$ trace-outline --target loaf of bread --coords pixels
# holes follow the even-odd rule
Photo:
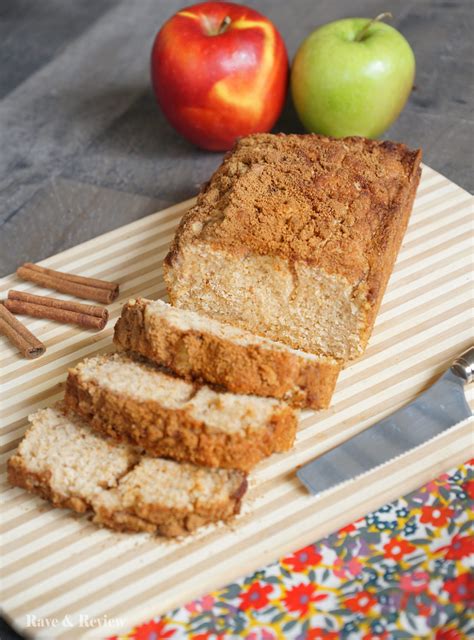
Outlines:
[[[248,470],[265,457],[275,452],[288,450],[293,445],[297,421],[294,410],[284,403],[274,399],[217,392],[206,386],[198,386],[170,375],[152,364],[134,360],[122,353],[87,358],[69,372],[66,387],[65,402],[68,408],[85,418],[96,431],[141,447],[150,455],[170,458],[206,466]]]
[[[95,434],[85,422],[77,417],[66,415],[60,407],[39,410],[30,417],[30,427],[20,444],[18,450],[8,463],[9,480],[14,485],[22,487],[49,500],[57,507],[67,507],[81,513],[92,510],[96,522],[118,530],[145,531],[171,537],[185,534],[205,524],[228,519],[240,511],[241,499],[247,488],[246,474],[234,470],[210,469],[144,456],[135,448]]]
[[[119,349],[135,352],[171,370],[184,379],[218,385],[234,393],[272,397],[284,400],[293,406],[319,409],[328,408],[340,368],[334,360],[307,354],[233,326],[212,319],[194,312],[175,308],[160,300],[132,299],[124,306],[121,316],[115,326],[114,342]]]
[[[184,216],[164,263],[164,273],[171,303],[178,307],[193,310],[307,352],[332,358],[344,363],[360,355],[366,345],[407,225],[420,175],[421,152],[408,149],[405,145],[357,138],[334,139],[316,135],[256,134],[240,139],[198,197],[197,204]]]

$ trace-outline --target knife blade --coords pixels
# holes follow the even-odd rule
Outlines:
[[[474,380],[474,347],[471,347],[457,358],[449,369],[430,387],[413,401],[365,430],[312,461],[302,466],[297,472],[297,477],[312,495],[316,495],[345,482],[352,480],[430,440],[451,427],[473,415],[465,397],[464,386]]]

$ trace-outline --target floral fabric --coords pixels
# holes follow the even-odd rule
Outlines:
[[[474,459],[461,467],[443,475],[409,495],[383,507],[315,544],[302,549],[250,575],[137,627],[118,640],[156,640],[161,639],[223,640],[229,638],[244,638],[248,640],[332,640],[377,640],[406,639],[465,640],[474,637],[474,521],[472,509],[474,497]]]

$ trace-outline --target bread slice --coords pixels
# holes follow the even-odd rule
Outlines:
[[[115,326],[114,342],[118,348],[134,352],[168,368],[185,379],[220,385],[234,393],[272,397],[284,400],[293,406],[320,409],[329,406],[340,368],[334,360],[315,356],[291,349],[285,345],[254,335],[249,332],[196,313],[175,308],[160,300],[137,299],[129,301],[123,308],[121,316]]]
[[[263,458],[276,451],[285,451],[293,445],[297,422],[295,412],[287,405],[274,399],[219,393],[205,386],[199,387],[164,372],[151,363],[139,362],[121,353],[87,358],[68,373],[65,400],[68,407],[87,419],[93,428],[100,432],[142,447],[148,454],[213,467],[248,470]]]
[[[116,489],[101,494],[94,503],[95,521],[115,529],[128,530],[143,530],[146,522],[146,530],[170,537],[179,536],[193,531],[206,524],[228,520],[240,511],[241,500],[247,489],[246,475],[239,471],[222,469],[211,469],[186,463],[179,463],[172,460],[144,456],[136,467],[120,481]]]
[[[171,303],[178,307],[193,310],[308,352],[333,358],[344,363],[360,355],[366,346],[407,225],[420,175],[421,152],[408,149],[405,145],[357,138],[334,139],[316,135],[255,134],[239,140],[200,194],[197,203],[183,218],[164,264],[164,274]]]
[[[102,438],[93,432],[81,420],[65,417],[64,411],[60,407],[41,409],[29,417],[30,426],[19,446],[17,452],[9,459],[8,468],[10,482],[40,495],[49,500],[57,507],[68,507],[80,513],[87,512],[97,494],[116,486],[119,479],[132,469],[140,458],[140,453],[135,449],[125,444],[118,444],[109,439]]]
[[[119,444],[95,434],[83,420],[76,416],[66,416],[60,406],[41,410],[30,416],[30,427],[8,465],[9,480],[14,485],[22,487],[49,500],[57,507],[68,507],[80,513],[92,511],[96,522],[118,530],[146,531],[172,537],[185,534],[204,524],[228,519],[240,510],[241,500],[248,486],[245,475],[238,471],[203,468],[188,464],[179,464],[173,461],[146,457],[129,445]]]

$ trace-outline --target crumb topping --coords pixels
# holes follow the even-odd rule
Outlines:
[[[144,457],[135,468],[120,481],[119,491],[127,508],[131,508],[138,503],[159,504],[163,507],[194,511],[199,503],[223,502],[230,499],[237,491],[242,482],[243,475],[237,471],[222,469],[210,469],[186,463],[180,463],[170,460]]]
[[[265,430],[273,417],[283,410],[284,405],[276,399],[219,392],[205,386],[196,385],[165,373],[150,362],[139,362],[124,354],[117,353],[87,358],[76,366],[72,371],[86,384],[91,381],[95,387],[110,391],[117,398],[131,398],[140,404],[150,401],[155,402],[164,410],[181,410],[199,423],[203,422],[209,430],[230,434],[246,433],[250,430]]]
[[[366,277],[394,222],[393,217],[406,197],[408,181],[418,166],[419,151],[410,151],[405,145],[357,138],[334,139],[316,135],[255,134],[241,139],[224,161],[198,199],[197,204],[184,219],[176,241],[180,245],[184,243],[205,242],[244,256],[249,253],[278,256],[292,260],[300,260],[324,268],[327,272],[345,276],[352,281]],[[179,246],[174,246],[168,260],[172,260]]]

